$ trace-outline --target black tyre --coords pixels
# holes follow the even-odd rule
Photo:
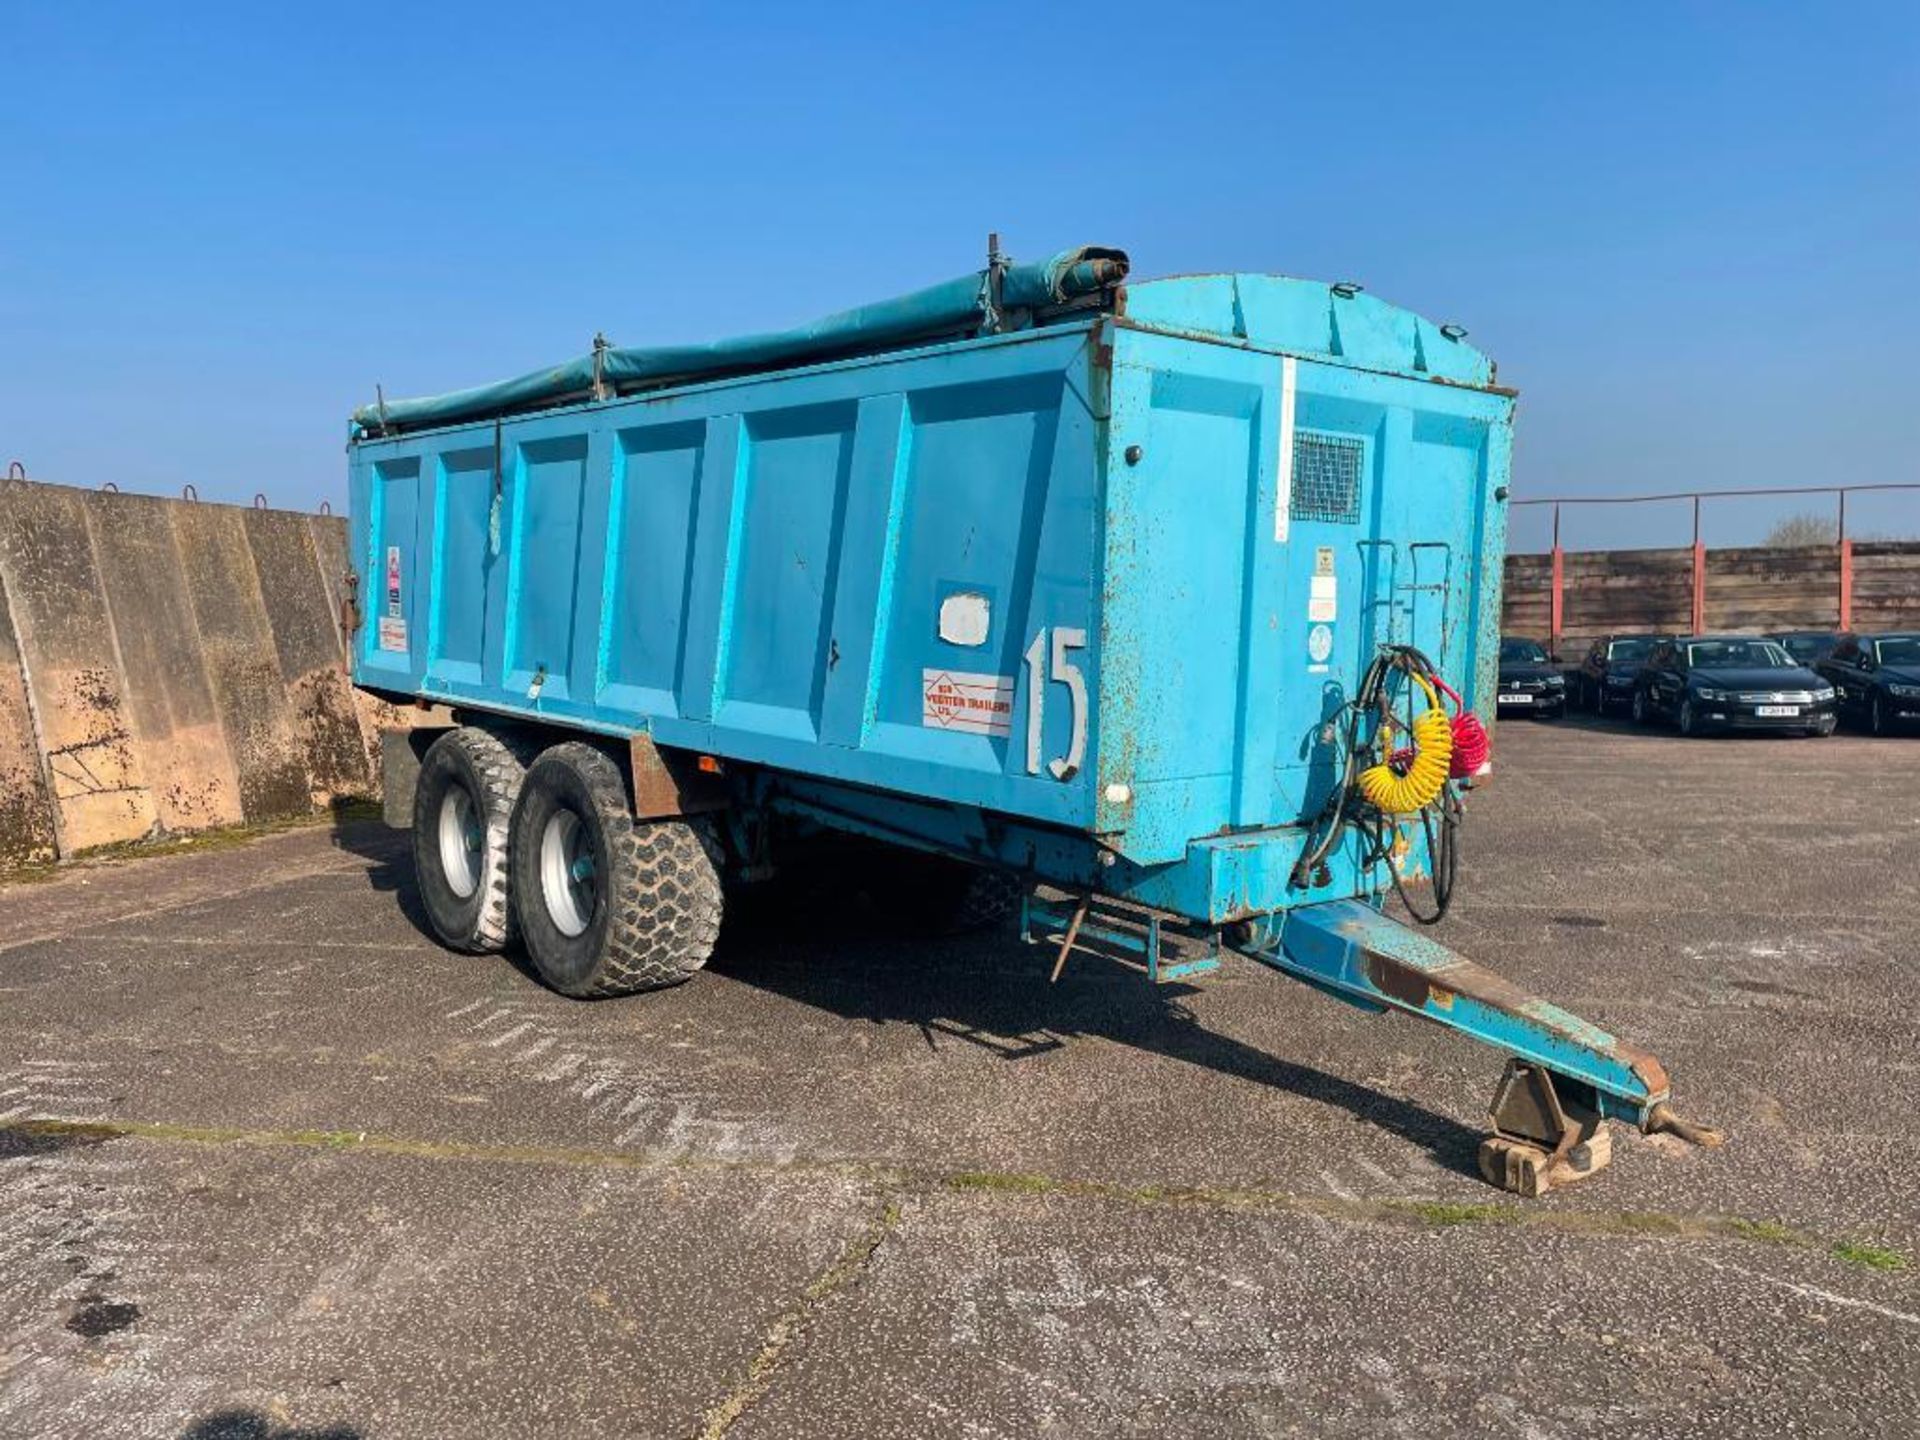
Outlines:
[[[1017,912],[1028,882],[1016,872],[971,864],[957,859],[863,837],[841,834],[812,838],[801,853],[791,853],[780,862],[783,875],[819,895],[838,898],[838,903],[851,905],[851,914],[864,912],[892,931],[921,936],[957,935],[985,930],[1006,922]]]
[[[415,793],[412,838],[415,872],[422,904],[435,933],[451,948],[477,953],[498,952],[514,939],[514,913],[509,899],[509,826],[526,770],[520,752],[499,737],[476,726],[450,730],[434,742],[423,759]]]
[[[1648,692],[1643,689],[1636,689],[1631,702],[1631,716],[1635,723],[1645,726],[1653,723],[1653,712],[1649,700]]]
[[[680,984],[705,965],[718,939],[723,905],[720,847],[705,818],[635,822],[624,776],[612,758],[587,743],[567,742],[547,750],[527,771],[511,827],[512,893],[527,953],[541,979],[562,994],[583,998],[619,995]]]
[[[1882,737],[1888,734],[1890,728],[1886,715],[1883,698],[1876,692],[1872,697],[1869,713],[1869,733],[1876,737]]]
[[[1693,701],[1688,697],[1682,699],[1678,716],[1678,727],[1682,735],[1694,739],[1701,733],[1698,726]]]
[[[1012,872],[969,865],[959,865],[966,874],[957,895],[946,910],[944,928],[950,933],[971,933],[1003,926],[1017,913],[1027,888],[1025,880]]]

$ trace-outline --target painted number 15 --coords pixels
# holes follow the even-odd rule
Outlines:
[[[1027,773],[1040,774],[1044,736],[1044,704],[1049,681],[1066,685],[1072,704],[1071,738],[1066,756],[1047,760],[1047,769],[1056,780],[1065,781],[1073,777],[1083,765],[1087,738],[1088,695],[1083,671],[1068,658],[1068,651],[1085,649],[1087,638],[1084,628],[1054,627],[1049,651],[1047,629],[1040,629],[1024,656],[1028,674]]]

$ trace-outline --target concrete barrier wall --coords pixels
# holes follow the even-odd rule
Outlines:
[[[306,814],[338,798],[376,793],[377,729],[410,717],[351,691],[335,601],[346,545],[344,519],[0,481],[0,867],[68,856],[119,841]]]

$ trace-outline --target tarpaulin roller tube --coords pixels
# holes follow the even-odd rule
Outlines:
[[[855,351],[950,335],[982,326],[990,315],[989,271],[981,270],[894,298],[839,312],[795,328],[697,344],[607,349],[599,357],[599,380],[616,387],[692,380],[706,376],[803,363]],[[596,357],[590,355],[499,382],[427,397],[384,401],[360,407],[351,418],[353,433],[377,433],[422,428],[589,396],[596,381]],[[1000,278],[1000,309],[1030,309],[1064,303],[1122,283],[1130,270],[1126,252],[1108,247],[1081,246],[1062,251],[1043,262],[1007,265]]]

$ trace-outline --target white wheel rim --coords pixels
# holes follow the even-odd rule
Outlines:
[[[561,808],[548,819],[541,835],[539,866],[542,895],[550,920],[562,934],[570,938],[585,933],[593,915],[596,893],[594,858],[588,831],[574,811]]]
[[[485,836],[473,798],[464,785],[455,784],[447,791],[440,806],[437,825],[439,856],[444,879],[457,898],[471,898],[479,887]]]

